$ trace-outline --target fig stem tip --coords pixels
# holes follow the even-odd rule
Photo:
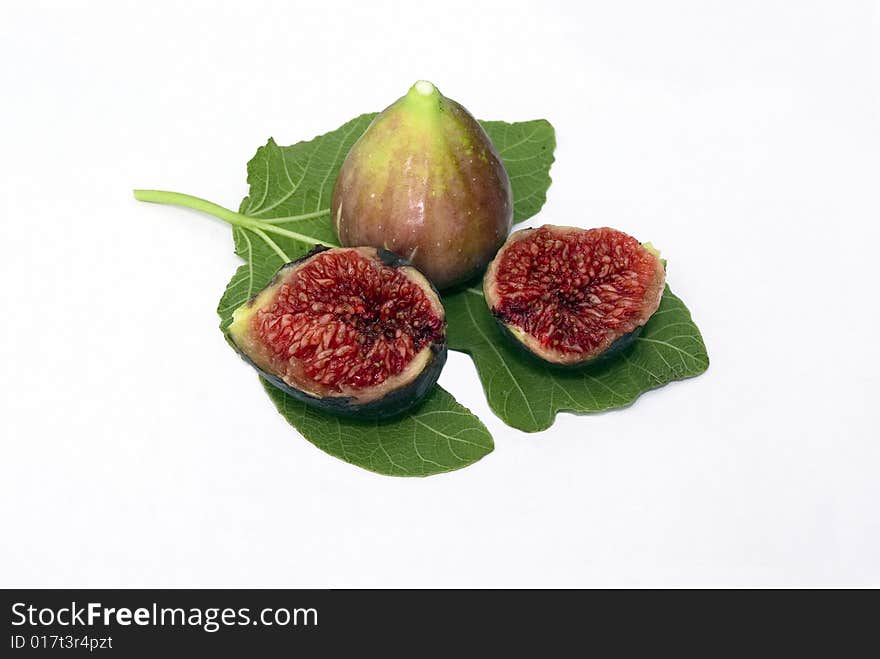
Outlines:
[[[420,80],[415,83],[414,88],[418,93],[424,96],[429,96],[435,92],[435,86],[431,82],[424,80]]]

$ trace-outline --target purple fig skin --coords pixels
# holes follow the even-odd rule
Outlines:
[[[379,114],[352,148],[342,166],[331,199],[331,218],[343,246],[371,246],[389,250],[414,263],[441,291],[466,281],[480,274],[506,240],[512,223],[513,205],[509,178],[499,155],[481,126],[465,108],[444,96],[430,83],[420,80],[407,94]]]

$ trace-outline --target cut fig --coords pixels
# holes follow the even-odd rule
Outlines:
[[[375,418],[396,416],[419,402],[434,387],[447,357],[445,312],[435,289],[417,269],[390,252],[369,247],[327,249],[318,247],[300,260],[284,265],[267,287],[235,311],[227,334],[241,355],[272,384],[310,406],[341,415]]]
[[[499,154],[478,121],[460,104],[443,96],[431,82],[419,81],[402,97],[377,116],[349,152],[341,168],[331,198],[331,218],[343,246],[369,245],[390,250],[410,260],[441,290],[463,282],[482,272],[509,234],[513,211],[510,181]]]
[[[524,229],[513,233],[489,266],[484,281],[484,291],[487,304],[504,331],[519,345],[545,362],[562,366],[583,366],[609,356],[628,346],[659,306],[665,283],[665,269],[657,251],[622,232],[609,228],[585,229],[546,225],[536,229]]]

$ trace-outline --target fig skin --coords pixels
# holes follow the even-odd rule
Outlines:
[[[473,278],[483,270],[507,238],[512,223],[513,205],[509,178],[501,159],[484,130],[469,112],[455,101],[446,98],[430,83],[420,80],[400,99],[378,115],[350,151],[340,171],[331,200],[331,218],[343,246],[370,246],[387,249],[409,260],[442,291]]]

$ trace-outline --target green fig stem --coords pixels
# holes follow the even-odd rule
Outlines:
[[[282,236],[310,244],[318,244],[333,248],[337,245],[277,226],[277,223],[316,218],[329,213],[329,209],[301,215],[261,220],[227,209],[204,199],[181,193],[167,191],[138,189],[133,191],[135,199],[146,202],[180,206],[199,211],[213,216],[233,226],[252,231],[264,239],[269,247],[288,262],[289,260],[281,248],[265,234],[269,233]]]

